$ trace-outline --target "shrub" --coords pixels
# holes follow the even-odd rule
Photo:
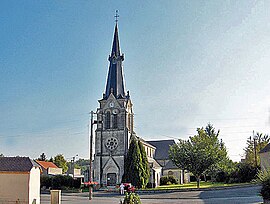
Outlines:
[[[220,171],[216,173],[215,178],[214,178],[216,182],[225,182],[229,180],[229,178],[227,177],[229,177],[228,173],[223,171]]]
[[[178,183],[175,177],[173,176],[164,176],[160,178],[160,185],[164,185],[177,184]]]
[[[47,189],[51,187],[52,180],[51,177],[42,175],[40,178],[40,185],[41,187],[46,186]]]
[[[73,186],[73,178],[69,176],[59,175],[55,175],[57,176],[52,177],[52,189],[65,189],[62,187],[68,188],[72,188]]]
[[[41,176],[40,180],[41,186],[41,187],[46,186],[47,189],[51,187],[53,189],[62,189],[74,188],[79,189],[81,186],[81,181],[79,180],[74,180],[72,177],[64,175],[58,175],[54,176]]]
[[[140,198],[138,194],[134,193],[126,193],[124,200],[124,203],[122,204],[141,204]]]
[[[239,163],[234,171],[230,173],[228,177],[226,178],[226,182],[229,183],[240,183],[249,182],[256,178],[257,172],[258,172],[257,168],[250,165],[251,164],[243,163]]]
[[[262,171],[258,173],[257,177],[257,181],[259,181],[262,185],[262,189],[261,187],[260,193],[264,200],[265,199],[270,200],[270,170],[266,171]]]
[[[73,187],[77,189],[79,189],[81,186],[81,180],[79,179],[75,179],[77,180],[73,180]]]

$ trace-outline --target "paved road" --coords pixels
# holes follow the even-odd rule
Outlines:
[[[229,189],[218,190],[208,191],[199,191],[179,192],[167,193],[141,194],[140,196],[143,204],[166,204],[164,203],[173,204],[181,204],[188,203],[199,204],[203,203],[208,204],[245,204],[260,203],[263,201],[259,195],[260,186],[255,186],[253,187],[248,187]],[[75,194],[62,194],[62,204],[84,204],[88,203],[93,204],[118,204],[123,197],[122,197],[117,194],[113,193],[95,192],[95,196],[92,201],[88,200],[87,193]],[[50,204],[50,199],[49,195],[41,195],[41,204]]]

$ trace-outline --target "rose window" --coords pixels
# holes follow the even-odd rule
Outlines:
[[[109,150],[113,150],[117,148],[118,144],[118,140],[116,138],[112,137],[107,139],[105,144],[107,149]]]

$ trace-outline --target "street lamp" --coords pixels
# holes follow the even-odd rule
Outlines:
[[[253,134],[254,146],[254,150],[255,164],[256,169],[258,164],[257,163],[257,147],[255,146],[257,146],[256,142],[258,138],[258,136],[256,135],[254,135],[254,131],[253,129]]]

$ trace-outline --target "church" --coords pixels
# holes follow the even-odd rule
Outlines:
[[[99,106],[96,111],[97,117],[97,128],[95,132],[95,150],[93,166],[93,180],[104,186],[114,186],[120,183],[124,172],[124,158],[128,151],[130,139],[132,135],[141,140],[145,148],[151,170],[151,174],[150,183],[154,186],[158,186],[160,178],[164,174],[167,164],[169,164],[168,153],[169,145],[173,144],[175,140],[164,140],[156,141],[152,144],[138,137],[134,131],[134,119],[133,106],[129,91],[126,92],[124,85],[123,68],[124,55],[120,52],[120,47],[118,31],[118,24],[116,19],[116,21],[113,38],[112,49],[108,59],[109,61],[109,67],[105,91],[102,98],[98,100]],[[182,171],[180,170],[171,163],[171,173],[175,172],[175,176],[182,182],[184,181]],[[164,155],[158,159],[163,162],[155,161],[155,155]],[[155,144],[163,148],[157,149]],[[165,148],[168,152],[163,152]]]

